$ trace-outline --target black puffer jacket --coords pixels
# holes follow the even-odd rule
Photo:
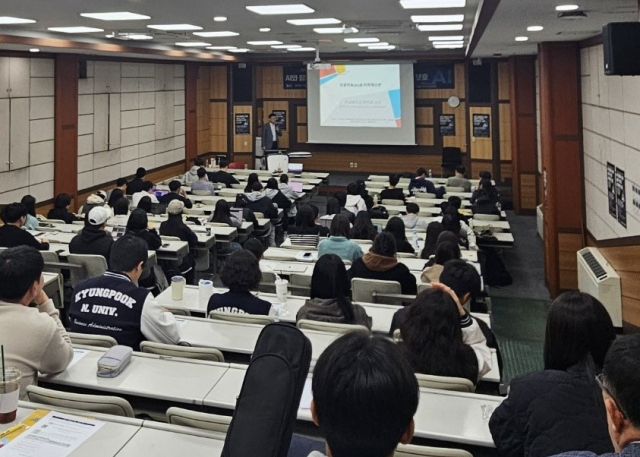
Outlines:
[[[613,450],[608,432],[606,416],[600,390],[594,379],[595,373],[587,368],[585,364],[577,364],[566,371],[546,370],[526,375],[516,379],[511,382],[509,395],[493,414],[489,423],[490,430],[495,443],[502,456],[515,457],[545,457],[574,450],[589,451],[599,454],[607,453]]]

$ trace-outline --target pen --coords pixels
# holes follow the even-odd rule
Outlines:
[[[26,426],[22,423],[20,423],[8,429],[1,433],[0,434],[0,438],[2,438],[11,434],[25,427]]]

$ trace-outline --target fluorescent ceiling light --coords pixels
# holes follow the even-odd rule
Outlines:
[[[286,20],[290,24],[299,26],[310,25],[319,25],[338,24],[342,22],[341,20],[334,18],[316,18],[314,19],[298,19]]]
[[[387,42],[378,42],[374,43],[361,43],[357,45],[360,47],[381,46],[387,46],[390,44]]]
[[[405,9],[415,9],[438,8],[443,8],[466,7],[466,0],[400,0],[401,6]]]
[[[464,41],[460,40],[456,40],[458,41],[439,41],[432,43],[434,46],[445,45],[459,45],[464,44]]]
[[[353,27],[346,28],[342,27],[326,27],[322,28],[313,28],[314,32],[321,34],[333,34],[354,33],[358,33],[359,31],[357,28]]]
[[[317,49],[313,47],[299,47],[301,48],[297,48],[289,49],[290,51],[301,52],[309,52],[314,51]]]
[[[103,32],[103,29],[88,27],[78,26],[80,27],[51,27],[47,29],[50,31],[57,32],[74,34],[75,33],[86,33]]]
[[[396,48],[396,46],[394,45],[388,45],[386,46],[382,46],[378,47],[374,46],[371,46],[367,49],[375,51],[384,50],[392,50]]]
[[[128,34],[120,36],[117,38],[132,40],[152,40],[153,36],[152,35],[137,33],[130,33],[132,34]]]
[[[271,48],[276,49],[291,49],[300,48],[303,46],[299,45],[289,45],[283,44],[285,45],[275,45],[271,46]]]
[[[464,39],[465,38],[461,35],[456,35],[458,36],[431,36],[429,37],[429,41],[435,41],[433,42],[442,41],[460,41]]]
[[[315,10],[303,4],[281,4],[279,5],[268,5],[250,6],[246,6],[246,9],[257,14],[264,15],[275,15],[298,14],[305,14],[314,13]]]
[[[411,20],[415,23],[440,23],[459,22],[463,22],[464,18],[464,14],[454,14],[452,15],[412,15]]]
[[[346,38],[343,40],[347,43],[376,43],[380,41],[378,38],[369,37],[371,38]]]
[[[211,43],[201,42],[176,42],[175,44],[176,46],[187,47],[206,47],[211,46]]]
[[[239,34],[240,33],[229,31],[213,31],[211,32],[194,32],[193,34],[197,36],[209,38],[214,37],[225,37],[238,36]]]
[[[264,45],[268,46],[275,45],[279,45],[284,44],[280,41],[272,40],[267,40],[263,41],[248,41],[247,44],[256,46],[260,46]]]
[[[231,50],[238,49],[234,46],[210,46],[205,49],[214,50]]]
[[[227,21],[227,17],[223,16],[216,16],[212,19],[216,22],[223,22]]]
[[[36,53],[40,52],[40,49],[36,48],[31,48],[30,47],[29,52]]]
[[[527,26],[527,31],[536,32],[541,31],[545,28],[542,26],[529,26],[528,28]]]
[[[517,36],[516,38],[515,36],[515,41],[522,42],[527,41],[530,39],[526,36]]]
[[[5,25],[24,24],[35,23],[36,21],[34,20],[21,18],[6,16],[0,16],[0,24]]]
[[[579,5],[575,4],[562,4],[564,5],[559,5],[555,7],[556,11],[573,11],[579,9]]]
[[[270,32],[271,30],[271,28],[265,27],[264,28],[260,28],[259,31],[263,33]]]
[[[197,26],[189,24],[165,24],[163,25],[149,25],[146,27],[153,29],[161,30],[166,31],[185,31],[202,30],[202,27]]]
[[[395,45],[391,45],[387,43],[386,44],[382,43],[378,43],[380,44],[373,44],[368,46],[369,49],[383,48],[387,48],[391,46],[395,47]]]
[[[435,45],[434,48],[437,49],[459,49],[464,47],[465,46],[461,44],[459,45]]]
[[[420,24],[416,27],[421,31],[455,31],[464,29],[462,24]]]
[[[81,13],[80,16],[99,20],[108,21],[118,21],[141,20],[147,20],[152,18],[149,16],[127,12],[106,12],[104,13]]]
[[[249,49],[245,48],[232,48],[234,49],[229,49],[229,52],[236,53],[246,53],[250,51]]]

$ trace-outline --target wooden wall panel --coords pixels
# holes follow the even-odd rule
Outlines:
[[[537,196],[536,175],[535,173],[527,174],[522,173],[519,175],[520,179],[520,197],[519,201],[522,209],[532,211],[536,209],[537,203]],[[514,184],[515,187],[515,181]]]
[[[453,108],[446,102],[442,102],[442,114],[451,114],[455,115],[456,129],[456,136],[450,136],[442,137],[444,147],[459,147],[463,153],[467,153],[467,142],[466,127],[467,123],[466,114],[466,105],[463,101],[457,108]]]
[[[305,106],[297,106],[296,111],[297,109],[297,120],[298,124],[307,124],[307,107]]]
[[[308,140],[308,136],[307,127],[306,125],[299,125],[297,128],[297,139],[299,143],[304,143]]]
[[[287,112],[286,121],[286,131],[283,131],[283,135],[278,139],[278,146],[282,148],[289,148],[290,142],[289,140],[290,134],[289,134],[291,126],[291,114],[289,110],[289,101],[263,101],[263,112],[267,115],[274,110],[283,110]],[[263,124],[267,119],[262,119]]]
[[[510,71],[508,62],[497,62],[498,82],[498,100],[503,101],[510,100],[511,95],[510,94],[511,91],[510,86],[511,83],[510,78]]]
[[[211,151],[210,116],[210,71],[211,67],[207,66],[199,66],[198,70],[197,89],[197,151],[199,155]]]
[[[501,178],[502,182],[508,181],[512,180],[513,170],[511,162],[506,161],[508,162],[500,162]]]
[[[230,122],[235,123],[235,114],[249,114],[250,123],[249,134],[235,134],[235,124],[234,126],[234,149],[233,147],[234,154],[243,153],[253,153],[253,136],[251,132],[253,132],[252,105],[237,105],[233,107],[234,119]]]
[[[558,258],[559,270],[559,287],[564,290],[571,289],[576,289],[578,285],[577,280],[577,251],[583,247],[583,241],[582,234],[566,233],[557,233],[558,240],[559,254]]]
[[[493,157],[493,148],[491,136],[486,138],[478,138],[473,136],[473,114],[486,114],[490,116],[491,127],[496,120],[491,117],[491,107],[469,107],[469,118],[471,137],[471,147],[470,156],[472,160],[474,159],[491,160]]]
[[[211,151],[216,152],[227,152],[227,102],[210,102],[210,116],[211,124],[210,133]]]
[[[500,147],[500,161],[512,161],[511,115],[511,103],[499,103],[499,109],[500,135],[499,143]]]
[[[493,164],[492,160],[471,160],[471,169],[469,174],[468,172],[468,176],[475,179],[478,177],[480,172],[485,171],[492,171]]]
[[[434,146],[434,129],[431,127],[416,127],[416,141],[419,146]]]
[[[419,126],[430,126],[434,125],[434,115],[432,107],[416,107],[415,123]]]
[[[300,89],[298,90],[284,89],[283,84],[283,66],[277,65],[264,65],[257,67],[257,85],[258,89],[257,94],[258,99],[264,98],[269,99],[306,99],[306,90]]]
[[[210,99],[215,100],[227,100],[227,83],[228,79],[227,66],[211,66],[209,74],[210,76]]]
[[[454,95],[462,99],[466,98],[465,70],[463,62],[454,65],[455,81],[455,89],[419,89],[415,91],[415,97],[418,99],[447,99]]]

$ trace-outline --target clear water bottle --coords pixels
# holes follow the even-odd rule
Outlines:
[[[418,249],[418,235],[416,230],[414,230],[412,234],[412,243],[414,248],[417,249]]]
[[[429,178],[432,178],[432,170],[430,169],[429,168],[428,173]]]

